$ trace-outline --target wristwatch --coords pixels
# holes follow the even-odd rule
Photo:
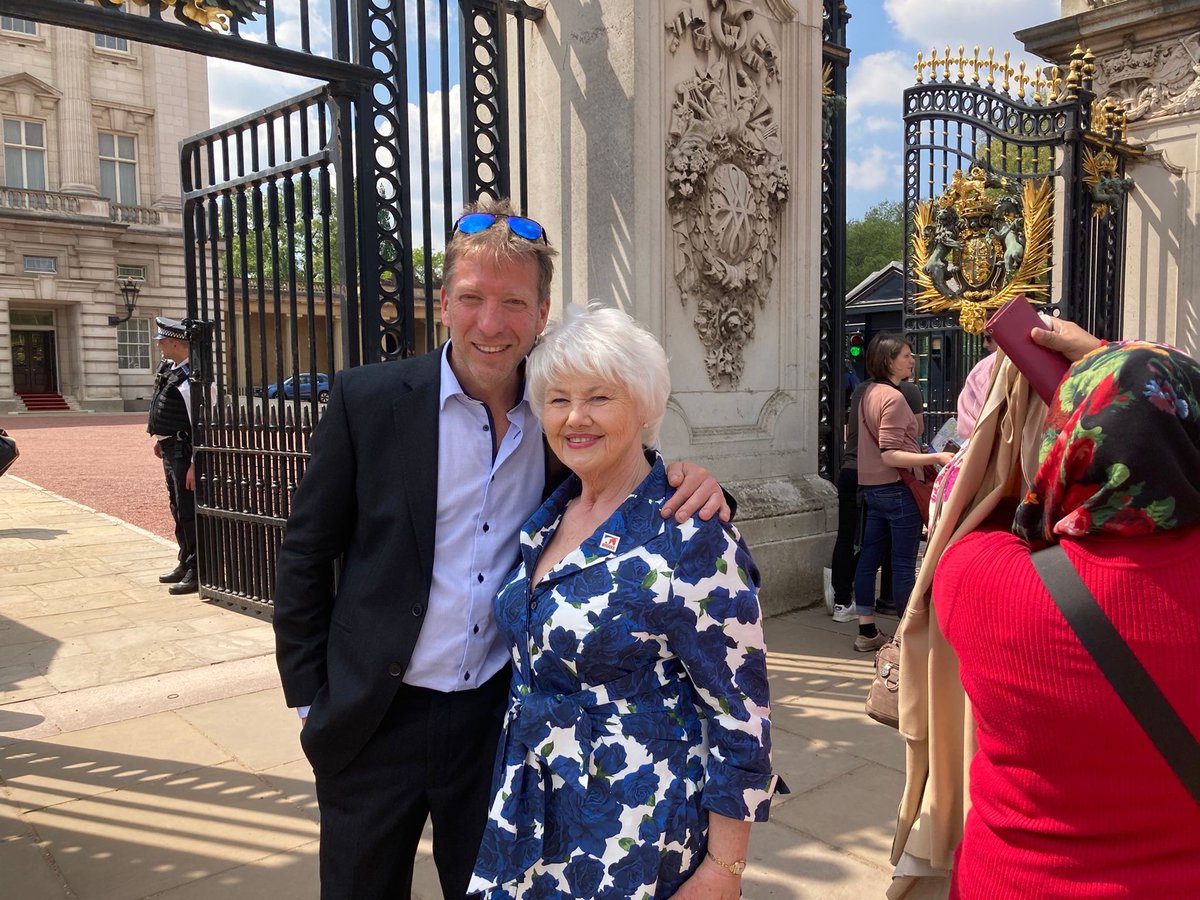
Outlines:
[[[722,860],[713,855],[711,852],[707,852],[707,858],[719,866],[727,870],[734,876],[741,876],[745,870],[746,866],[746,860],[744,859],[728,862]]]

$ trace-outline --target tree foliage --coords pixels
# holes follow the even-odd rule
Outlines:
[[[902,261],[904,250],[904,207],[902,202],[881,201],[869,209],[861,219],[848,220],[846,232],[846,287],[847,293],[859,284],[863,279],[894,261]]]
[[[335,198],[331,190],[326,213],[322,210],[318,180],[312,178],[310,196],[306,200],[303,180],[297,179],[290,182],[252,188],[244,194],[246,228],[239,227],[239,216],[236,209],[232,217],[232,229],[227,235],[223,221],[219,245],[226,250],[223,262],[230,267],[235,280],[242,276],[244,262],[246,274],[252,281],[305,284],[311,275],[314,285],[324,286],[326,279],[326,248],[328,244],[328,273],[333,284],[340,284],[340,264],[338,256],[338,218],[333,214]],[[288,218],[294,219],[289,229]]]
[[[319,182],[311,179],[311,200],[305,204],[304,181],[297,179],[292,181],[291,211],[285,184],[254,188],[245,193],[246,225],[244,232],[239,228],[236,206],[232,215],[231,240],[227,244],[223,221],[220,239],[223,266],[231,266],[234,279],[241,278],[243,258],[249,280],[267,283],[280,282],[306,284],[311,271],[314,286],[325,287],[327,265],[331,284],[340,285],[339,232],[336,212],[336,193],[330,189],[326,212],[321,209]],[[381,263],[394,265],[398,256],[396,242],[387,236],[392,229],[389,221],[381,214],[379,251]],[[412,250],[413,281],[422,285],[425,277],[425,248],[418,247]],[[431,253],[431,265],[434,284],[440,284],[444,262],[444,251]],[[386,270],[381,280],[386,283],[393,280],[392,273]],[[291,229],[286,225],[290,217],[294,220]],[[325,259],[326,242],[328,246],[328,265]],[[274,190],[274,211],[272,207],[272,186]]]

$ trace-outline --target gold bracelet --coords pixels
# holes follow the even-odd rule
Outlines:
[[[729,872],[734,876],[741,876],[745,870],[746,866],[746,860],[742,859],[731,862],[726,862],[714,856],[710,850],[707,854],[707,858],[716,864]]]

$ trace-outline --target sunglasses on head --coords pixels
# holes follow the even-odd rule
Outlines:
[[[545,230],[541,224],[532,219],[521,216],[476,212],[462,215],[454,224],[453,231],[468,235],[482,232],[493,226],[499,220],[504,220],[511,233],[526,240],[548,242]]]

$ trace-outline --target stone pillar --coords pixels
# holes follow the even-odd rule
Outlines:
[[[817,600],[836,524],[836,493],[817,471],[817,380],[819,300],[821,28],[820,4],[765,0],[705,3],[601,1],[585,5],[551,3],[529,33],[529,213],[550,223],[562,254],[555,302],[596,298],[624,308],[658,334],[670,355],[673,389],[662,437],[667,458],[696,460],[708,466],[739,499],[738,522],[764,572],[764,605],[773,613]]]
[[[1200,256],[1194,250],[1200,243],[1200,82],[1200,29],[1194,4],[1164,2],[1156,0],[1062,0],[1062,18],[1016,34],[1030,52],[1061,63],[1077,43],[1092,51],[1096,59],[1095,89],[1098,99],[1110,97],[1124,103],[1128,120],[1128,142],[1145,150],[1125,170],[1135,181],[1126,201],[1127,229],[1123,336],[1163,341],[1200,355],[1200,328],[1193,299],[1200,274]]]
[[[63,94],[58,109],[58,149],[61,192],[93,195],[98,194],[98,157],[95,130],[93,126],[90,90],[88,78],[92,54],[91,42],[94,38],[89,32],[59,27],[54,29],[53,37],[55,86]]]

